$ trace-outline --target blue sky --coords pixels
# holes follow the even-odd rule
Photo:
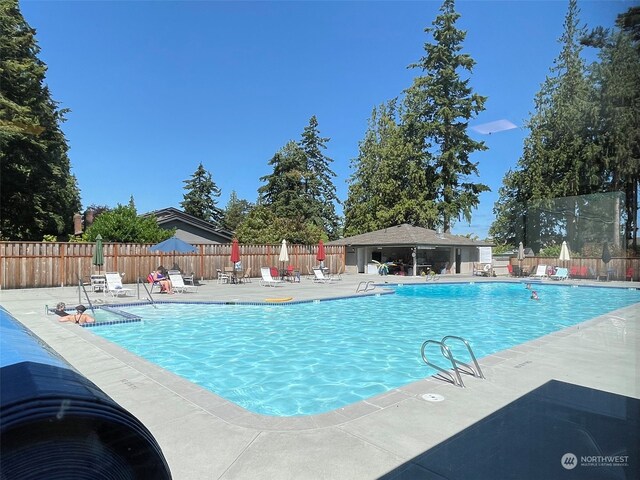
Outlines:
[[[132,194],[140,213],[172,206],[180,208],[185,184],[201,161],[222,192],[218,205],[224,208],[233,189],[243,200],[256,201],[261,176],[270,174],[269,159],[290,140],[298,140],[311,115],[317,116],[321,135],[330,138],[325,153],[332,159],[338,196],[343,201],[347,196],[351,159],[356,158],[373,107],[401,94],[419,72],[405,68],[422,57],[425,31],[439,12],[441,1],[380,2],[46,1],[24,0],[19,4],[26,21],[35,29],[41,58],[48,66],[47,82],[53,99],[71,110],[62,128],[69,143],[72,168],[80,186],[83,206],[126,204]],[[475,92],[488,97],[485,110],[470,126],[507,118],[520,127],[533,109],[533,98],[557,56],[568,2],[564,0],[532,1],[456,1],[456,10],[462,15],[457,27],[468,31],[463,50],[477,61],[471,80]],[[485,141],[490,150],[472,155],[479,164],[480,180],[490,186],[493,192],[484,193],[470,225],[463,221],[454,226],[453,233],[473,233],[484,238],[493,219],[492,209],[505,173],[516,165],[527,132],[521,128],[487,135],[470,132],[474,138]],[[634,1],[579,1],[581,24],[611,27],[618,13],[628,10]]]

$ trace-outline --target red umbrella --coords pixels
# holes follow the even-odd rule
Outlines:
[[[321,262],[325,260],[326,256],[324,244],[322,238],[319,242],[318,247],[318,251],[316,257],[319,262]]]
[[[235,264],[236,263],[240,261],[240,251],[238,241],[237,239],[233,239],[231,251],[231,262]]]

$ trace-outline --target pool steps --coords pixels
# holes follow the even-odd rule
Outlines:
[[[360,281],[355,291],[356,293],[361,292],[359,291],[365,292],[369,290],[373,290],[377,287],[373,281]]]
[[[424,362],[429,366],[439,371],[445,378],[455,385],[464,388],[465,386],[462,380],[460,373],[464,373],[479,378],[485,378],[468,341],[460,336],[447,335],[440,341],[429,339],[424,342],[421,347],[421,355]],[[440,346],[440,352],[444,358],[450,361],[451,365],[451,371],[443,368],[430,361],[427,357],[425,351],[427,347],[432,344]],[[467,349],[474,366],[464,362],[454,357],[446,342],[451,340],[455,340],[463,343]]]

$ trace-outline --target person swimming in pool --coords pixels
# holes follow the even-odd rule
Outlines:
[[[66,311],[66,306],[64,302],[59,302],[54,310],[54,313],[60,317],[64,317],[68,315]]]
[[[532,290],[531,296],[530,298],[534,300],[540,300],[538,295],[536,291],[534,290]]]
[[[88,323],[94,323],[95,321],[91,316],[85,313],[86,309],[85,305],[78,305],[76,308],[76,313],[74,314],[64,316],[57,319],[61,322],[71,322],[82,325]]]

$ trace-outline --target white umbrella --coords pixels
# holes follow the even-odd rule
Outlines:
[[[566,241],[563,241],[559,257],[559,260],[565,262],[563,261],[568,261],[571,259],[569,249],[567,244]]]
[[[519,276],[523,276],[522,269],[522,262],[525,258],[524,247],[522,242],[519,242],[519,244],[517,258],[519,262],[520,272]]]
[[[289,258],[287,248],[287,244],[285,239],[283,239],[279,257],[279,261],[282,262],[288,262]]]

